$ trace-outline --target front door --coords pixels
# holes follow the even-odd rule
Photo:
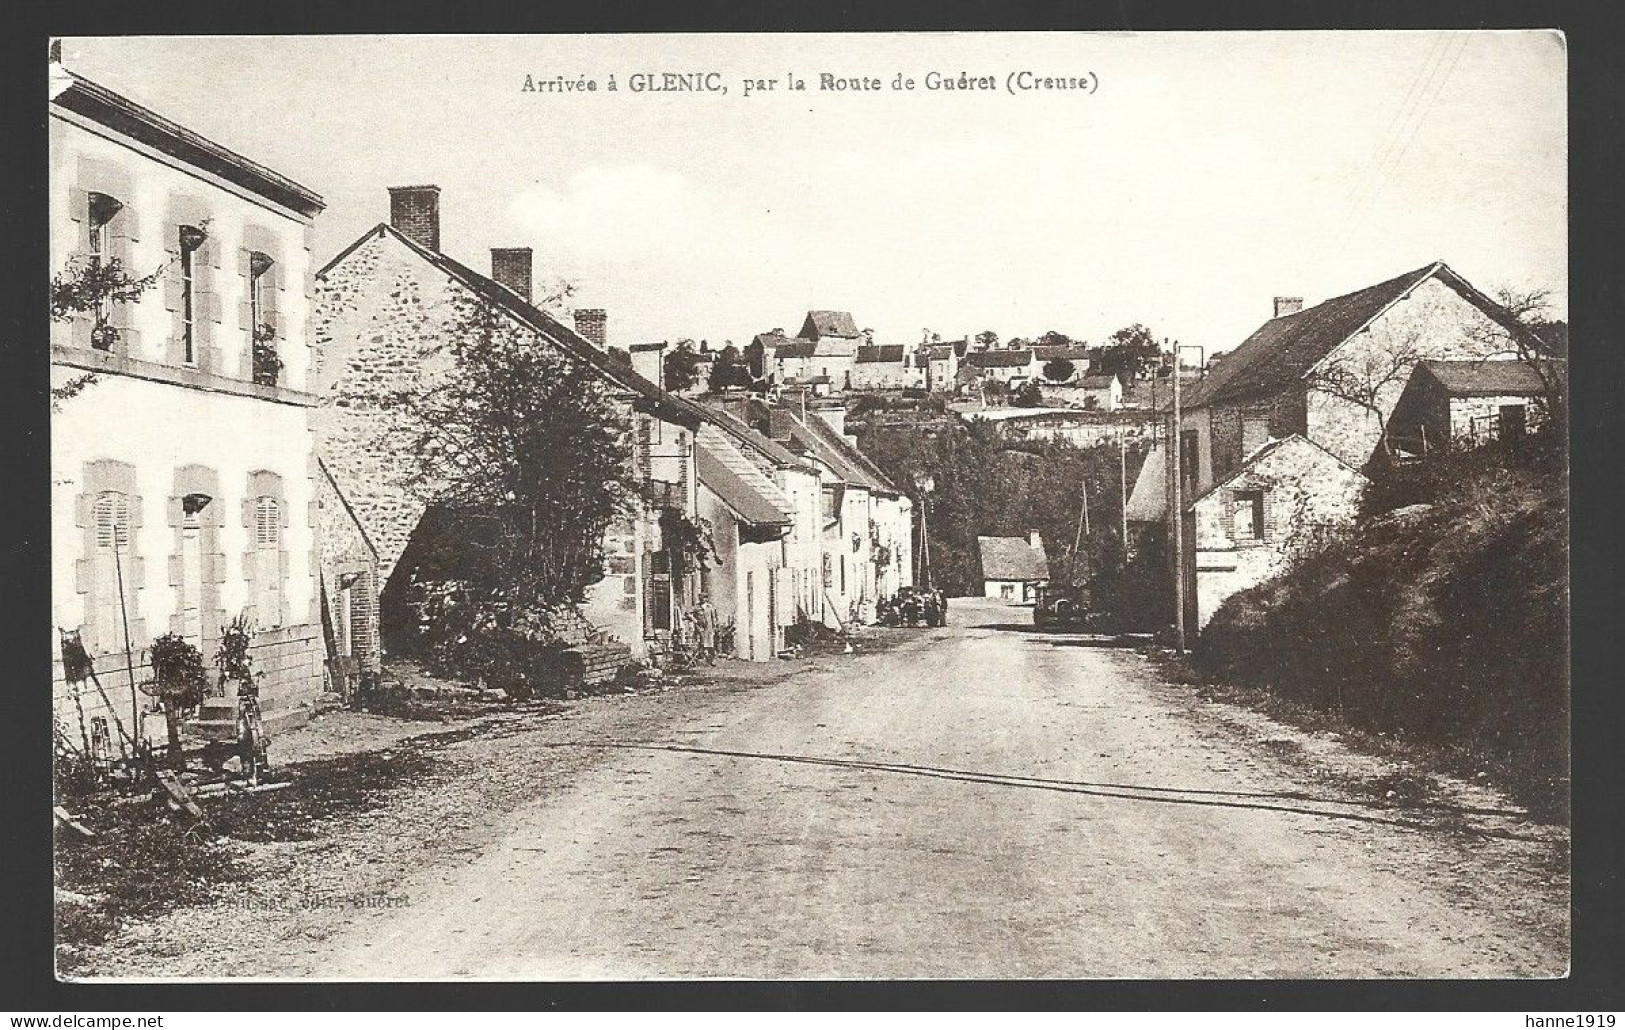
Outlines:
[[[1526,407],[1521,404],[1499,406],[1499,425],[1501,439],[1517,439],[1523,437],[1526,431]]]

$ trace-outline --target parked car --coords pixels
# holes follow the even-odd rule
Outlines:
[[[1087,587],[1073,586],[1047,585],[1038,587],[1036,602],[1033,611],[1034,626],[1045,628],[1058,627],[1065,628],[1083,628],[1090,619],[1090,595]]]

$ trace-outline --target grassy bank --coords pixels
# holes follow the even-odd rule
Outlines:
[[[1331,713],[1348,726],[1429,747],[1449,770],[1469,776],[1485,774],[1542,817],[1566,819],[1568,792],[1568,606],[1567,489],[1563,447],[1557,440],[1534,440],[1517,447],[1496,447],[1437,459],[1379,476],[1369,490],[1364,513],[1355,528],[1300,558],[1286,574],[1228,599],[1206,629],[1195,657],[1202,676]]]

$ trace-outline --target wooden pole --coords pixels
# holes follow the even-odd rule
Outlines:
[[[1175,618],[1177,649],[1182,653],[1186,650],[1185,601],[1185,587],[1183,570],[1182,483],[1182,420],[1179,347],[1176,340],[1173,346],[1173,437],[1171,444],[1173,476],[1172,492],[1173,543],[1176,609]]]
[[[120,540],[119,526],[115,520],[112,533],[112,539],[115,562],[116,580],[118,589],[127,664],[127,677],[132,696],[131,700],[132,710],[132,747],[139,751],[140,746],[141,726],[138,695],[133,668],[133,650],[129,631],[127,607],[119,546]]]

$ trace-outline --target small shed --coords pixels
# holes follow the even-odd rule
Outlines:
[[[1546,378],[1561,380],[1562,366],[1549,362],[1543,371],[1519,359],[1491,360],[1431,360],[1418,362],[1389,419],[1390,442],[1403,454],[1422,455],[1441,450],[1478,446],[1491,440],[1517,437],[1540,427],[1546,413],[1541,402],[1546,390]]]
[[[1014,603],[1030,603],[1036,599],[1037,589],[1048,582],[1049,574],[1045,549],[1039,533],[1033,529],[1027,539],[1015,537],[977,536],[977,546],[984,596]]]

